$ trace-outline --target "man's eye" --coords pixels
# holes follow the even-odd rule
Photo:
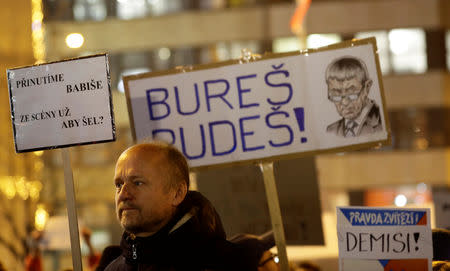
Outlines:
[[[118,189],[119,189],[124,185],[121,183],[115,183],[115,187]]]
[[[143,184],[143,182],[139,180],[135,180],[137,181],[134,181],[134,184],[137,186],[139,186]]]

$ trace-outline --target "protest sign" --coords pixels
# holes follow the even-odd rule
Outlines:
[[[107,142],[115,140],[115,132],[110,83],[109,66],[106,54],[96,55],[20,68],[8,69],[7,73],[12,123],[16,153],[66,147],[77,145]],[[67,148],[62,148],[62,154],[71,246],[73,270],[82,271],[81,253],[77,220],[75,192],[73,182],[73,173],[70,161],[70,154]]]
[[[284,156],[296,156],[314,153],[355,149],[389,142],[390,138],[384,103],[384,97],[375,39],[370,39],[346,42],[318,49],[292,53],[268,55],[252,62],[232,61],[223,63],[129,76],[124,77],[124,81],[133,136],[137,140],[151,138],[164,140],[177,146],[189,160],[192,168],[245,161],[272,161]],[[339,83],[346,71],[350,71],[351,79],[345,79],[353,87],[344,87]]]
[[[387,208],[355,207],[337,207],[337,225],[339,252],[340,271],[345,271],[362,270],[358,267],[372,267],[366,270],[403,270],[407,271],[422,270],[431,270],[433,251],[429,209]]]
[[[32,66],[11,69],[7,71],[10,99],[12,122],[16,152],[23,152],[85,144],[106,142],[115,140],[115,132],[109,76],[107,54],[98,55]]]

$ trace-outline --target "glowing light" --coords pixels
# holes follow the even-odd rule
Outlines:
[[[46,55],[44,43],[44,29],[42,21],[44,17],[43,12],[42,0],[31,0],[32,5],[31,9],[32,15],[31,13],[32,23],[32,41],[33,55],[36,61],[36,64],[44,62]]]
[[[302,49],[301,47],[300,40],[296,37],[288,37],[286,38],[279,38],[274,40],[273,43],[272,48],[273,46],[273,52],[277,53],[280,52],[298,51],[298,50]]]
[[[405,195],[401,194],[400,194],[395,197],[395,205],[398,207],[402,207],[406,205],[407,201],[407,199]]]
[[[160,48],[158,52],[158,55],[161,60],[168,60],[170,58],[171,54],[171,52],[169,48],[163,47],[164,48]]]
[[[15,197],[16,193],[16,189],[14,181],[14,178],[9,176],[4,176],[0,181],[0,189],[3,194],[8,198],[6,199],[12,199]]]
[[[31,182],[27,182],[27,187],[29,195],[32,200],[38,200],[39,198],[40,191],[42,190],[42,183],[39,181],[33,181]]]
[[[40,231],[42,231],[45,227],[46,224],[48,220],[49,215],[42,204],[39,204],[37,207],[35,214],[35,228]]]
[[[295,12],[290,21],[290,27],[292,32],[295,33],[300,33],[301,31],[305,16],[310,6],[311,0],[300,0],[298,1],[297,2],[297,8]]]
[[[33,153],[33,154],[39,157],[43,155],[44,152],[42,151],[36,151],[34,152]]]
[[[16,192],[23,200],[26,200],[28,198],[29,194],[27,187],[26,182],[24,177],[19,177],[21,178],[16,178],[15,184]]]
[[[307,47],[310,48],[314,48],[326,46],[331,44],[336,43],[341,41],[341,37],[339,35],[335,34],[312,34],[307,37]]]
[[[421,182],[422,183],[419,183],[416,187],[418,193],[425,193],[427,190],[427,185],[425,183]]]
[[[279,257],[278,256],[274,256],[273,260],[274,260],[275,263],[279,263]]]
[[[78,33],[72,33],[68,35],[67,34],[65,41],[67,46],[72,49],[79,48],[82,46],[84,42],[84,38],[82,34]]]

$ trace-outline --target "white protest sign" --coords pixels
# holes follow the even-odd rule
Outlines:
[[[322,49],[299,53],[272,55],[257,61],[241,64],[237,62],[204,66],[182,71],[178,70],[127,76],[124,80],[133,135],[138,140],[150,138],[164,140],[177,146],[189,160],[192,167],[196,167],[260,159],[272,159],[276,157],[308,152],[318,152],[333,149],[344,149],[351,146],[372,145],[389,142],[379,65],[376,53],[375,38],[344,43]],[[353,127],[351,133],[346,126],[350,123]],[[345,79],[346,86],[342,85],[341,76]]]
[[[368,270],[419,270],[431,270],[431,264],[433,255],[432,236],[430,224],[430,214],[428,209],[386,208],[360,207],[337,207],[337,226],[340,266],[340,271],[359,270],[358,266],[373,266],[373,268]]]
[[[75,145],[106,142],[115,140],[115,134],[107,54],[93,56],[33,66],[11,69],[7,71],[12,121],[16,152],[24,152],[44,149],[64,147]]]

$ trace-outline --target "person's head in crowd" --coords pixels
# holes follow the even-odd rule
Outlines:
[[[432,270],[435,271],[450,271],[450,262],[446,261],[433,261],[432,266]]]
[[[270,251],[271,248],[275,246],[275,242],[274,238],[273,231],[269,231],[259,236],[248,234],[240,234],[236,235],[229,239],[232,243],[244,245],[255,252],[255,256],[258,262],[258,271],[279,271],[280,269],[278,256]]]
[[[345,119],[352,120],[358,117],[366,104],[368,100],[368,96],[372,81],[368,76],[368,72],[365,63],[354,57],[343,57],[331,63],[327,68],[325,77],[328,90],[328,99],[335,104],[338,113]]]
[[[311,262],[307,261],[303,261],[298,264],[298,268],[297,271],[320,271],[320,267],[317,265]]]
[[[437,228],[432,230],[433,253],[433,260],[436,261],[450,261],[450,232],[449,230]]]
[[[175,148],[168,144],[161,142],[153,142],[135,145],[124,151],[120,156],[116,164],[114,180],[116,188],[116,214],[123,228],[128,232],[137,236],[149,236],[156,232],[169,222],[174,215],[177,207],[185,198],[189,185],[189,170],[187,162],[183,155]]]

